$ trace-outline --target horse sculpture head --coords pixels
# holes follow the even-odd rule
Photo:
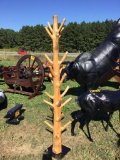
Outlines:
[[[72,76],[70,72],[71,70],[71,66],[70,68],[72,62],[69,62],[64,69],[62,69],[60,76],[61,79],[65,72],[67,74],[64,80],[64,82],[65,82],[70,79],[72,79],[69,77],[73,77]]]
[[[66,66],[61,72],[60,78],[61,77],[62,77],[65,72],[67,74],[64,80],[64,82],[68,81],[69,80],[73,80],[77,78],[78,72],[82,74],[80,75],[82,75],[83,68],[82,67],[79,63],[80,62],[76,62],[76,64],[73,60],[72,62],[69,62]]]

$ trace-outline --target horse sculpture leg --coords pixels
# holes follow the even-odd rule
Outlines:
[[[92,90],[93,88],[94,86],[95,88],[95,79],[97,79],[97,76],[95,72],[94,73],[90,73],[86,75],[87,82],[86,83],[87,90]]]
[[[77,120],[73,120],[73,122],[71,124],[71,135],[74,136],[76,135],[74,131],[76,123],[79,121]]]
[[[89,115],[86,120],[86,124],[88,135],[89,136],[87,136],[90,141],[93,142],[93,139],[92,139],[89,127],[89,124],[91,120],[91,117]]]
[[[106,124],[105,131],[108,131],[108,127],[109,125],[112,126],[112,123],[111,125],[110,120],[113,114],[113,112],[109,112],[107,126]]]

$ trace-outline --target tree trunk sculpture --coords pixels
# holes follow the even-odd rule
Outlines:
[[[64,116],[64,115],[62,112],[62,110],[63,106],[67,104],[71,99],[72,98],[67,99],[64,103],[62,103],[62,99],[63,97],[66,93],[68,91],[69,87],[68,86],[62,94],[60,92],[60,87],[66,75],[64,74],[62,78],[60,80],[60,66],[62,62],[63,62],[67,55],[67,51],[64,55],[60,61],[59,58],[59,39],[61,35],[62,30],[64,29],[63,27],[65,20],[64,18],[60,26],[58,28],[58,18],[55,14],[55,16],[53,16],[53,29],[48,21],[47,25],[48,23],[48,29],[46,26],[45,28],[47,32],[52,40],[53,44],[53,62],[45,53],[45,56],[50,63],[50,71],[52,75],[53,79],[53,95],[51,95],[46,92],[46,95],[53,100],[53,103],[49,102],[45,100],[43,101],[45,102],[51,106],[53,110],[54,116],[53,122],[53,126],[46,121],[45,122],[53,131],[53,139],[52,152],[56,155],[58,155],[62,153],[62,131],[72,122],[70,121],[66,124],[63,126],[61,125],[61,121]]]

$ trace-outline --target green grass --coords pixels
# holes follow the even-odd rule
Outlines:
[[[12,93],[5,92],[8,100],[7,108],[0,110],[0,160],[42,160],[42,156],[45,149],[52,145],[52,134],[48,130],[48,126],[44,122],[47,118],[53,116],[49,105],[44,102],[44,100],[51,101],[44,93],[45,91],[52,95],[53,93],[53,87],[51,83],[52,82],[44,81],[44,84],[46,87],[42,95],[37,96],[30,100],[28,100],[28,96]],[[85,135],[82,130],[79,129],[79,123],[77,123],[75,129],[76,135],[75,137],[71,136],[70,129],[71,131],[71,126],[69,125],[66,131],[62,133],[62,144],[72,149],[65,156],[62,160],[120,160],[120,139],[116,135],[114,131],[109,127],[108,132],[105,131],[100,121],[96,121],[92,120],[90,124],[90,129],[94,142],[90,142]],[[62,125],[73,119],[70,114],[80,109],[76,104],[75,100],[83,91],[79,85],[75,82],[71,81],[66,81],[68,82],[62,84],[61,88],[61,92],[64,91],[67,86],[71,86],[67,93],[63,99],[63,102],[70,97],[72,97],[72,100],[66,104],[63,110],[65,117],[62,121]],[[4,117],[8,110],[14,106],[19,103],[23,104],[23,108],[25,111],[23,114],[25,118],[19,125],[11,125],[6,123]],[[99,89],[117,90],[118,84],[113,79],[98,88]],[[113,116],[111,121],[116,131],[120,133],[118,112],[115,112]],[[10,58],[6,60],[1,60],[1,65],[7,66],[16,64],[18,59],[14,57],[14,60]],[[5,84],[4,79],[0,79],[0,89],[5,90],[8,86]],[[86,127],[84,127],[85,133],[86,131]]]

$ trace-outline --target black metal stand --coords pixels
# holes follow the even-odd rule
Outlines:
[[[61,160],[70,150],[71,149],[63,145],[62,146],[62,153],[58,154],[54,154],[52,151],[52,146],[51,146],[47,149],[44,151],[42,160],[52,160],[52,157],[57,160]]]
[[[19,116],[16,118],[11,118],[7,120],[6,119],[6,123],[16,125],[20,123],[20,121],[24,119],[24,116]]]

